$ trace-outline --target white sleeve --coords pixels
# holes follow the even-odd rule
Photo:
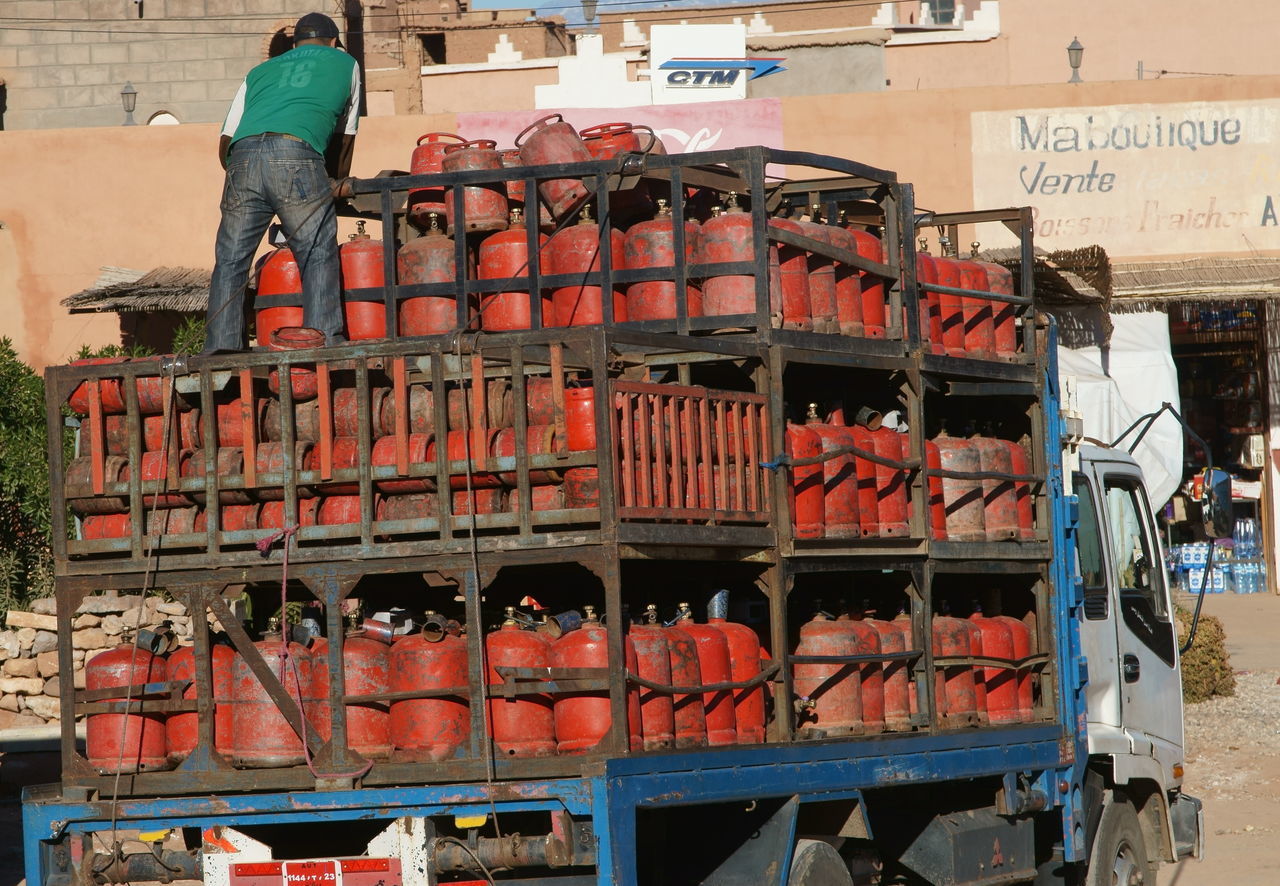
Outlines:
[[[222,135],[233,137],[238,127],[243,113],[247,86],[247,80],[241,82],[241,84],[233,100],[222,130]]]
[[[353,64],[352,74],[351,91],[348,102],[347,114],[344,127],[342,131],[344,135],[353,135],[357,134],[360,104],[361,86],[360,68],[358,64]]]

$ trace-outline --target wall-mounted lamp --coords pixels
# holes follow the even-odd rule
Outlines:
[[[128,80],[120,92],[123,109],[125,112],[125,120],[123,125],[129,126],[137,124],[133,118],[133,113],[136,107],[137,95],[137,91]]]
[[[1068,45],[1067,50],[1069,64],[1072,69],[1072,75],[1068,83],[1078,83],[1082,82],[1079,72],[1084,48],[1077,38],[1073,36],[1073,41]]]

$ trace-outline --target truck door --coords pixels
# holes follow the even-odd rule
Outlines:
[[[1182,758],[1182,700],[1173,617],[1165,577],[1163,559],[1148,500],[1136,465],[1098,463],[1110,582],[1115,591],[1117,644],[1122,724],[1137,754]]]

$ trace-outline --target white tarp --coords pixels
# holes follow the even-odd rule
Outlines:
[[[1142,415],[1158,410],[1167,401],[1181,412],[1176,369],[1171,356],[1167,315],[1162,312],[1112,314],[1114,329],[1108,348],[1059,349],[1059,378],[1074,376],[1078,394],[1077,407],[1082,416],[1085,436],[1108,444]],[[1156,421],[1133,454],[1143,470],[1153,509],[1161,509],[1182,482],[1184,430],[1172,416],[1166,415]],[[1125,449],[1133,440],[1132,434],[1125,442]]]

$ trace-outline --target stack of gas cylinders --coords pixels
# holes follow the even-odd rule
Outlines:
[[[653,604],[639,623],[626,625],[624,664],[630,680],[626,695],[629,750],[633,751],[761,743],[766,738],[765,655],[754,629],[725,619],[723,602],[713,601],[706,623],[697,622],[687,604],[680,604],[669,624],[662,623]],[[469,701],[468,661],[476,651],[457,622],[428,610],[415,631],[399,635],[389,622],[351,618],[342,646],[348,747],[368,760],[436,763],[466,756],[473,712]],[[488,730],[495,754],[505,757],[537,757],[593,753],[605,738],[612,723],[610,697],[604,685],[611,670],[606,628],[589,605],[577,611],[537,620],[508,606],[502,622],[483,637],[489,689]],[[229,644],[212,645],[213,748],[239,768],[286,767],[309,762],[303,743],[244,659]],[[186,711],[175,713],[99,713],[88,716],[86,759],[103,773],[163,770],[179,764],[197,748],[198,714]],[[279,621],[273,617],[255,647],[323,742],[331,735],[329,639],[282,635]],[[196,699],[194,650],[184,646],[164,655],[128,643],[94,657],[86,667],[86,685],[90,690],[120,689],[118,700],[138,699],[142,684],[187,681],[182,698]],[[598,688],[557,691],[521,687],[518,669],[560,669],[596,669]]]
[[[1012,273],[999,264],[975,261],[980,243],[972,243],[970,259],[959,259],[951,245],[943,241],[943,249],[948,255],[935,257],[928,254],[926,240],[921,237],[917,260],[917,278],[920,289],[919,318],[922,341],[926,343],[927,353],[964,358],[1009,361],[1019,360],[1019,331],[1016,306],[1011,303],[973,296],[930,290],[931,285],[973,292],[987,292],[1010,296],[1014,295]]]
[[[797,698],[797,730],[801,738],[822,738],[909,730],[920,721],[921,707],[910,664],[923,654],[913,636],[912,618],[901,608],[893,618],[873,617],[867,602],[847,607],[836,617],[822,609],[820,600],[811,619],[800,627],[793,668],[793,690]],[[935,668],[935,701],[940,725],[954,727],[1028,722],[1034,718],[1033,677],[1026,660],[1034,651],[1032,629],[1020,619],[1002,615],[987,617],[975,602],[969,618],[953,617],[945,605],[930,621],[932,653],[940,661]],[[1009,664],[974,664],[974,657],[1000,660]]]
[[[491,183],[413,188],[408,192],[407,219],[421,234],[401,246],[395,262],[400,286],[438,285],[434,291],[403,294],[393,315],[401,337],[445,334],[464,326],[492,331],[530,330],[534,320],[528,277],[536,258],[539,274],[560,276],[562,284],[545,287],[536,298],[543,328],[606,323],[606,301],[613,303],[608,323],[676,319],[681,300],[686,317],[739,316],[757,312],[755,276],[707,271],[677,294],[675,251],[681,239],[686,263],[754,262],[756,254],[752,215],[744,210],[739,195],[689,187],[674,196],[669,181],[641,177],[634,186],[611,191],[607,205],[599,208],[581,178],[541,179],[532,193],[527,178],[501,178],[502,171],[542,165],[613,159],[629,154],[666,154],[663,143],[649,127],[613,122],[576,131],[558,114],[536,121],[517,138],[515,148],[499,150],[495,141],[438,132],[423,134],[411,156],[410,173],[420,175],[488,170],[497,174]],[[768,248],[768,314],[773,327],[872,338],[886,337],[886,288],[882,279],[836,258],[773,240]],[[361,230],[340,247],[347,334],[353,341],[387,336],[382,243],[366,236]],[[258,264],[256,305],[258,341],[266,343],[277,328],[302,325],[301,277],[290,249],[281,246]],[[811,239],[834,251],[880,263],[885,261],[880,239],[860,225],[822,218],[817,206],[793,218],[770,218],[770,233],[783,231]],[[670,278],[616,285],[606,300],[602,286],[563,278],[603,271],[668,269]],[[460,310],[451,285],[461,277],[491,282],[479,299]],[[678,198],[684,211],[683,231],[677,239],[671,205]]]

